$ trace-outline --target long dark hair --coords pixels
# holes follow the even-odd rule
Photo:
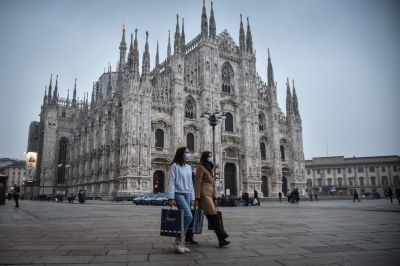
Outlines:
[[[175,163],[180,165],[181,166],[185,165],[186,164],[186,160],[183,157],[186,151],[187,147],[182,147],[178,148],[176,152],[172,163],[171,164]]]
[[[212,174],[212,169],[208,161],[208,157],[211,152],[209,151],[204,151],[201,156],[200,158],[200,162],[199,164],[203,166]]]

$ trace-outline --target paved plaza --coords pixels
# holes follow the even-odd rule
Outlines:
[[[360,203],[354,203],[350,200],[320,201],[301,201],[299,205],[275,202],[262,202],[260,207],[219,208],[223,214],[225,228],[232,243],[224,248],[219,248],[214,233],[207,230],[206,218],[202,235],[194,235],[199,244],[186,244],[192,252],[183,254],[176,254],[172,245],[172,238],[159,236],[160,218],[161,209],[167,207],[149,206],[137,206],[129,202],[119,202],[89,201],[85,204],[78,204],[32,201],[20,201],[20,208],[14,208],[13,202],[8,201],[6,206],[0,206],[0,265],[56,265],[60,264],[67,265],[195,265],[199,264],[238,265],[285,265],[289,266],[314,265],[382,265],[387,266],[400,264],[400,206],[396,200],[393,204],[384,199],[379,200],[364,200]]]

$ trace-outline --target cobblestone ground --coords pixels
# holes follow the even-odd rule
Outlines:
[[[387,266],[400,264],[400,206],[396,200],[392,204],[384,199],[379,200],[362,200],[361,204],[350,201],[301,201],[299,205],[292,205],[276,202],[262,202],[261,207],[220,208],[223,214],[225,228],[229,235],[230,245],[219,249],[214,233],[207,230],[206,219],[202,235],[194,235],[199,244],[187,244],[192,252],[183,254],[175,253],[172,244],[173,238],[159,236],[161,206],[139,206],[126,202],[121,203],[94,201],[89,201],[85,204],[76,204],[33,201],[21,201],[18,210],[10,200],[6,206],[0,206],[0,265],[24,265],[28,264],[43,265],[157,265],[193,265],[202,264],[235,265],[285,265],[289,266],[316,265],[382,265]]]

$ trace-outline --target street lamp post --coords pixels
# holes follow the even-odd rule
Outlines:
[[[67,165],[65,161],[62,162],[62,163],[58,165],[58,168],[62,169],[63,167],[64,169],[67,168],[67,170],[70,166],[68,163]],[[61,172],[62,189],[62,193],[63,193],[64,193],[64,189],[63,188],[65,180],[65,171],[63,175],[62,173],[64,172]],[[61,195],[60,199],[62,203],[63,200],[63,194],[61,194]]]
[[[202,121],[208,120],[208,122],[212,128],[213,134],[213,159],[214,167],[217,168],[216,154],[215,151],[215,126],[219,123],[226,119],[224,112],[221,110],[215,110],[213,113],[211,110],[207,109],[206,111],[202,113],[201,118]],[[215,182],[216,173],[216,169],[214,169],[214,180]]]

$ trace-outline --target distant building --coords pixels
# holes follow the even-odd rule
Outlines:
[[[9,187],[9,188],[15,184],[19,185],[17,186],[22,186],[23,184],[24,179],[25,175],[25,161],[19,161],[10,164],[4,167],[4,175],[8,176],[7,186]]]
[[[378,192],[384,197],[385,192],[388,187],[396,187],[400,185],[399,175],[400,177],[400,156],[392,155],[394,156],[384,156],[362,157],[344,158],[344,156],[320,157],[305,161],[307,189],[308,193],[312,192],[317,194],[321,187],[324,190],[331,190],[332,186],[336,188],[336,192],[330,192],[339,195],[353,195],[354,190],[357,189],[358,193],[371,191]]]
[[[3,167],[13,163],[19,161],[19,160],[8,158],[0,158],[0,167]]]

